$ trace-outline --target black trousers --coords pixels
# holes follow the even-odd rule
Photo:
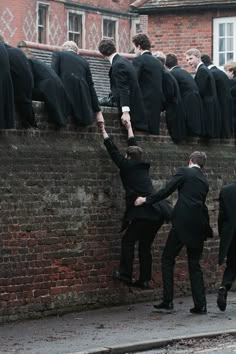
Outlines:
[[[235,233],[230,245],[227,255],[226,263],[226,267],[223,276],[222,283],[221,285],[226,287],[227,290],[230,290],[234,281],[236,278],[236,233]]]
[[[170,232],[163,252],[162,259],[162,267],[163,289],[163,300],[167,302],[173,301],[174,293],[174,271],[175,259],[185,245],[178,239],[176,232],[173,227]],[[188,268],[191,286],[193,300],[194,306],[200,308],[206,306],[205,289],[204,285],[203,274],[200,265],[200,260],[202,255],[203,249],[203,243],[201,247],[197,248],[186,247],[188,260]]]
[[[138,240],[139,243],[138,248],[140,271],[139,280],[143,282],[151,280],[152,276],[152,258],[151,247],[157,232],[163,224],[163,218],[159,221],[148,220],[144,219],[134,219],[129,225],[122,239],[121,244],[120,269],[119,267],[120,273],[125,276],[132,280],[133,267],[135,244]]]

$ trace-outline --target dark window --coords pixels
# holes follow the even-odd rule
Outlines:
[[[103,38],[116,40],[115,36],[116,28],[116,21],[105,19],[103,21]]]
[[[38,42],[41,43],[46,43],[47,39],[47,22],[48,10],[48,6],[43,4],[39,4],[38,9]]]
[[[70,41],[74,41],[78,46],[80,49],[82,46],[82,15],[75,14],[73,13],[69,13],[69,23],[68,38]]]

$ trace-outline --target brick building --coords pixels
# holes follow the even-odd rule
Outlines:
[[[143,15],[148,15],[148,33],[152,41],[153,49],[168,52],[175,52],[179,58],[181,64],[185,64],[185,58],[184,54],[186,50],[192,47],[196,47],[203,53],[212,56],[214,63],[218,66],[222,67],[226,61],[232,60],[236,60],[236,0],[136,0],[131,5],[132,10]]]
[[[97,49],[97,45],[101,38],[114,38],[116,42],[118,50],[122,52],[128,52],[131,47],[131,37],[138,31],[146,31],[145,26],[147,23],[146,16],[141,16],[141,21],[138,13],[131,13],[129,5],[131,1],[123,0],[19,0],[1,0],[0,5],[0,32],[9,44],[16,46],[19,41],[23,40],[60,46],[66,40],[73,40],[78,43],[79,47],[92,50]]]

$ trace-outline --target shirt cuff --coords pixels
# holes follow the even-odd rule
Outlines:
[[[125,112],[130,112],[130,108],[127,106],[123,106],[122,109],[123,114]]]

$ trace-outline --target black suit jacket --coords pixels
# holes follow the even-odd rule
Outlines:
[[[220,240],[219,255],[219,265],[223,264],[225,258],[229,249],[232,239],[236,231],[236,220],[235,216],[236,204],[236,183],[233,183],[223,187],[220,192],[219,199],[219,207],[218,224],[218,228]]]
[[[205,127],[207,136],[213,138],[217,138],[221,136],[221,119],[220,108],[217,96],[216,88],[214,79],[213,75],[209,69],[202,63],[199,67],[196,73],[195,78],[202,100],[205,118]]]
[[[161,110],[162,98],[163,94],[162,89],[163,71],[164,71],[163,67],[159,60],[152,56],[151,52],[147,51],[133,59],[133,64],[137,74],[139,84],[142,94],[144,105],[146,120],[147,118],[150,133],[159,135],[160,116]]]
[[[205,135],[204,120],[203,108],[201,98],[198,89],[197,85],[192,76],[186,71],[180,67],[176,65],[171,71],[171,73],[175,78],[178,83],[186,114],[186,123],[189,136],[190,135],[194,135],[201,136]]]
[[[130,114],[133,127],[140,130],[148,131],[148,123],[145,114],[144,106],[141,91],[138,82],[136,73],[134,68],[131,62],[127,59],[117,54],[113,57],[112,65],[109,72],[110,82],[112,95],[117,103],[118,107],[121,109],[122,106],[130,106]]]
[[[207,180],[200,168],[196,167],[188,168],[190,167],[184,167],[178,169],[176,174],[172,177],[165,187],[151,196],[147,197],[146,203],[151,204],[166,198],[176,190],[178,190],[178,198],[172,214],[172,224],[178,237],[186,246],[194,248],[201,247],[206,237],[211,237],[212,235],[209,223],[208,209],[205,203],[206,198],[209,188]]]
[[[66,125],[66,118],[68,114],[68,102],[64,87],[61,80],[52,68],[39,59],[29,58],[29,62],[32,72],[34,80],[34,85],[32,97],[35,100],[43,100],[51,117],[60,128]]]
[[[233,136],[233,124],[232,99],[230,89],[230,81],[226,74],[221,70],[215,66],[214,66],[210,68],[210,70],[213,75],[215,82],[217,94],[217,97],[219,102],[221,115],[222,119],[221,121],[222,125],[221,130],[221,136],[224,138],[228,138]]]
[[[64,85],[67,94],[72,106],[74,116],[77,124],[84,126],[92,124],[95,118],[94,116],[94,112],[99,112],[100,110],[97,95],[95,90],[91,72],[90,69],[89,64],[84,58],[72,51],[59,51],[53,53],[52,60],[52,67],[61,79]]]
[[[151,179],[149,175],[150,164],[148,162],[132,160],[125,158],[119,151],[117,147],[111,139],[107,137],[104,141],[105,146],[114,163],[116,164],[120,171],[120,177],[125,191],[126,207],[124,218],[124,222],[137,218],[153,220],[163,220],[169,221],[172,209],[169,203],[165,201],[158,203],[154,203],[154,205],[145,205],[139,208],[134,206],[135,199],[139,196],[146,196],[151,195],[154,191]],[[135,138],[130,138],[127,145],[132,146],[137,145]]]
[[[175,78],[168,70],[164,70],[163,75],[162,87],[163,89],[163,96],[162,109],[165,110],[166,120],[168,130],[171,137],[173,141],[177,143],[186,138],[187,134],[186,121],[186,114],[180,92],[178,83]]]

